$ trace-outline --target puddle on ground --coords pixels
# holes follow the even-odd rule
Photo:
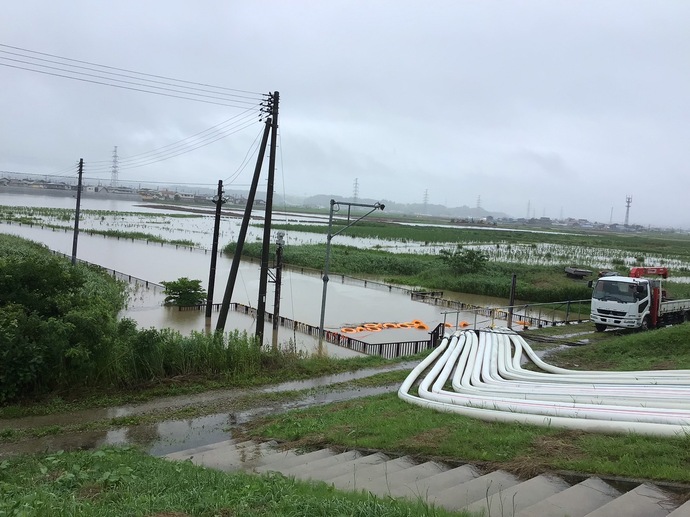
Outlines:
[[[15,443],[0,444],[0,458],[17,454],[69,450],[93,449],[105,445],[137,445],[153,455],[160,456],[174,452],[218,442],[232,438],[232,429],[254,419],[284,412],[291,409],[309,407],[396,391],[398,384],[388,386],[323,392],[309,395],[296,400],[266,403],[250,409],[207,415],[190,419],[161,421],[153,424],[129,426],[108,430],[61,434],[26,440]],[[418,363],[410,362],[390,365],[382,368],[371,368],[301,381],[288,382],[278,385],[246,390],[223,390],[188,396],[170,397],[136,405],[82,411],[63,414],[0,420],[0,430],[76,424],[113,418],[145,414],[150,411],[183,407],[226,400],[249,394],[291,391],[322,387],[358,379],[389,371],[411,369]]]

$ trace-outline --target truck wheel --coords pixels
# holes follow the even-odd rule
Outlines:
[[[595,323],[595,328],[597,332],[602,332],[606,329],[607,325],[599,323]]]
[[[649,330],[650,328],[650,320],[649,316],[646,316],[643,320],[640,327],[640,330],[645,331]]]

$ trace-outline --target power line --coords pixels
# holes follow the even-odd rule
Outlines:
[[[234,121],[230,119],[219,124],[178,141],[156,149],[119,159],[120,169],[133,168],[170,158],[205,146],[227,137],[257,122],[255,114],[248,114]],[[99,160],[90,162],[96,166],[90,166],[90,170],[104,170],[108,168],[108,160]],[[223,128],[222,126],[227,126],[230,121],[232,125]]]
[[[258,122],[256,119],[231,131],[214,137],[210,139],[203,140],[194,145],[179,148],[156,156],[154,155],[145,159],[124,164],[122,159],[119,163],[119,170],[125,170],[137,168],[161,162],[193,151],[211,144],[217,141],[239,132]],[[87,163],[87,169],[90,173],[109,172],[110,168],[106,165],[98,166],[93,168],[89,168]]]
[[[202,140],[206,138],[210,135],[218,134],[222,134],[222,128],[231,122],[240,119],[245,120],[256,115],[252,110],[247,110],[243,112],[208,128],[174,142],[149,151],[135,154],[124,158],[120,158],[121,163],[126,163],[142,159],[148,155],[156,155],[164,151],[166,152],[177,147],[183,147],[192,143],[195,139]],[[89,163],[96,164],[108,163],[108,160],[96,160]],[[205,133],[210,133],[202,138]]]
[[[2,44],[0,46],[0,62],[2,66],[92,83],[182,99],[233,107],[252,107],[260,110],[262,105],[266,100],[266,95],[257,93],[177,79],[87,62]],[[46,56],[56,59],[46,59],[35,55]],[[21,52],[14,52],[3,48],[17,50]],[[115,70],[123,73],[111,72]],[[66,62],[56,61],[58,59]]]
[[[47,53],[40,52],[0,43],[0,47],[10,48],[16,50],[33,54],[46,56],[67,61],[95,66],[106,69],[115,70],[123,72],[132,73],[148,77],[154,77],[158,79],[165,79],[170,81],[174,81],[182,83],[191,84],[228,91],[243,93],[252,95],[262,99],[265,98],[265,94],[262,93],[217,86],[185,80],[178,79],[157,75],[139,72],[90,62],[63,57]],[[1,52],[11,53],[7,51],[3,51]]]
[[[263,127],[257,135],[254,141],[250,146],[242,162],[236,171],[223,181],[226,183],[232,184],[232,183],[246,167],[251,157],[255,156],[258,150],[259,143],[259,138],[263,132]]]
[[[54,172],[49,173],[35,172],[31,173],[27,172],[14,171],[6,170],[0,170],[0,174],[9,174],[13,175],[34,176],[51,177],[62,178],[70,178],[76,175],[78,165],[76,162],[75,164],[67,168]],[[68,174],[70,172],[73,174]]]

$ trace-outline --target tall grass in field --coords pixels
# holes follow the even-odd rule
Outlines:
[[[119,323],[117,337],[108,360],[99,366],[98,376],[107,384],[114,384],[125,387],[154,379],[191,375],[241,377],[258,373],[264,362],[264,358],[273,352],[261,348],[254,337],[237,331],[226,334],[207,334],[193,331],[188,337],[170,329],[157,329],[137,330],[133,321],[124,320]],[[289,352],[284,352],[284,359],[288,360]]]

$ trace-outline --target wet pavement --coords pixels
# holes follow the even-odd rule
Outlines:
[[[160,398],[149,402],[109,408],[100,408],[60,414],[0,420],[0,432],[16,429],[44,428],[46,436],[22,440],[17,442],[0,444],[0,458],[18,454],[67,450],[91,449],[106,445],[135,445],[156,456],[231,439],[241,426],[257,418],[281,413],[291,409],[304,408],[396,391],[398,384],[369,388],[355,388],[317,391],[333,385],[371,376],[379,373],[400,370],[411,370],[417,362],[393,364],[379,368],[371,368],[300,381],[285,382],[277,385],[251,389],[219,390],[192,395]],[[148,424],[115,427],[110,429],[54,434],[60,431],[59,426],[79,425],[131,416],[137,416],[170,410],[176,410],[192,407],[221,405],[243,397],[257,396],[257,403],[251,407],[215,413],[188,419],[171,419]],[[275,401],[268,398],[261,402],[261,394],[281,393],[303,390],[305,394],[294,399]]]

